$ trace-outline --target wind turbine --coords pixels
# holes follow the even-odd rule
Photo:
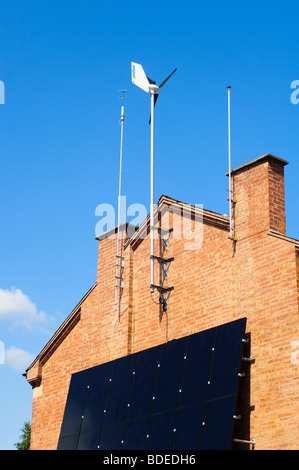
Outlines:
[[[131,65],[132,83],[133,83],[145,91],[145,92],[150,93],[151,99],[151,113],[150,117],[151,131],[151,188],[150,211],[150,226],[151,248],[151,290],[153,293],[154,287],[154,226],[154,111],[155,105],[159,95],[158,93],[166,83],[172,75],[176,72],[177,68],[158,86],[157,86],[155,81],[149,78],[145,73],[142,66],[132,61]]]

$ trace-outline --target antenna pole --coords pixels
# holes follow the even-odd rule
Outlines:
[[[155,284],[154,283],[154,257],[153,259],[154,251],[154,101],[155,93],[151,91],[151,174],[150,193],[151,191],[150,200],[150,240],[151,260],[150,273],[151,293],[155,289],[151,286]]]
[[[121,193],[121,189],[122,169],[122,165],[123,143],[123,128],[125,115],[124,114],[124,106],[125,94],[125,90],[121,90],[122,96],[121,95],[122,102],[120,124],[121,124],[121,128],[120,151],[120,162],[119,179],[119,183],[118,206],[118,212],[117,235],[117,242],[116,265],[116,271],[115,294],[115,311],[117,307],[117,291],[119,286],[118,282],[119,276],[119,261],[120,257],[119,254],[120,232],[120,213]]]
[[[227,87],[228,93],[228,144],[229,164],[229,208],[230,228],[230,237],[232,240],[232,199],[231,180],[231,130],[230,113],[231,115],[230,108],[230,93],[231,87],[229,86]]]

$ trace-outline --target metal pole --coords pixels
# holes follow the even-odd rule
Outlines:
[[[121,127],[121,132],[120,153],[120,160],[119,181],[119,186],[118,205],[118,209],[117,240],[117,244],[116,265],[116,270],[115,291],[115,311],[117,307],[117,298],[118,280],[118,276],[119,270],[118,272],[119,262],[119,252],[120,230],[120,210],[121,192],[121,188],[122,168],[122,164],[123,142],[123,134],[124,112],[124,105],[122,105],[121,112],[121,117],[120,121]],[[122,98],[123,100],[124,98],[124,94]]]
[[[151,194],[150,197],[150,240],[151,262],[150,274],[151,292],[155,291],[152,285],[154,285],[154,261],[153,257],[154,253],[154,98],[155,94],[151,91],[151,177],[150,190]]]
[[[227,87],[228,93],[228,143],[229,163],[229,208],[230,228],[230,238],[232,238],[232,202],[231,181],[231,132],[230,111],[230,93],[231,87],[229,86]]]
[[[253,450],[255,447],[255,441],[254,439],[250,440],[246,440],[240,439],[235,438],[235,439],[232,440],[237,443],[241,443],[248,444],[253,446]]]

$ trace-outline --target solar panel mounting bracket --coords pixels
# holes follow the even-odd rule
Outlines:
[[[254,439],[250,440],[247,440],[235,438],[232,440],[237,443],[242,443],[252,445],[252,451],[255,447],[255,441]]]
[[[253,358],[249,357],[242,356],[242,360],[246,362],[252,363],[254,360]]]

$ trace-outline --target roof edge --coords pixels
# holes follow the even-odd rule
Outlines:
[[[103,240],[112,236],[116,234],[117,234],[119,230],[120,232],[125,231],[129,237],[131,237],[139,227],[136,226],[132,224],[126,222],[126,223],[121,224],[95,237],[96,240]]]
[[[286,241],[292,243],[297,247],[295,248],[299,248],[299,240],[285,235],[279,232],[275,231],[271,229],[270,228],[268,235],[278,238],[284,241]]]
[[[162,195],[159,199],[155,207],[155,211],[156,209],[164,204],[169,206],[174,205],[185,209],[189,209],[192,214],[200,213],[203,218],[203,223],[207,223],[219,226],[220,228],[228,230],[229,228],[229,217],[203,208],[196,205],[188,204],[165,195]],[[125,250],[128,245],[135,245],[142,238],[142,234],[146,229],[149,234],[150,228],[150,215],[149,213],[140,226],[124,245]]]
[[[267,153],[255,159],[240,166],[236,168],[231,171],[231,174],[236,174],[234,173],[245,171],[250,167],[259,164],[263,163],[265,161],[273,160],[277,163],[283,166],[285,166],[289,164],[289,162],[281,158],[276,156],[269,153]],[[227,172],[225,176],[229,176],[229,172]]]
[[[45,346],[26,370],[24,375],[26,376],[27,372],[38,362],[36,361],[42,360],[43,357],[48,356],[47,359],[53,354],[48,355],[49,352],[58,338],[60,338],[62,334],[66,331],[68,327],[72,322],[74,318],[79,311],[82,304],[95,288],[97,284],[96,282],[83,297],[72,311],[65,320],[56,331]]]

